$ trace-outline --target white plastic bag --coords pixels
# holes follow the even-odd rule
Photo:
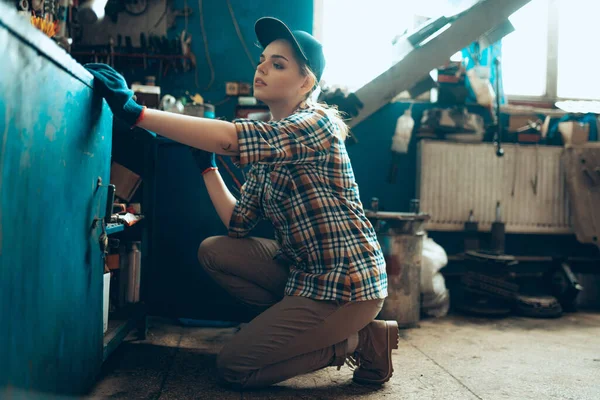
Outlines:
[[[425,294],[437,292],[434,289],[434,277],[443,267],[447,265],[448,261],[447,255],[444,249],[429,237],[425,237],[423,245],[422,260],[421,283],[421,293]]]
[[[421,292],[422,296],[421,303],[421,310],[422,314],[432,317],[441,317],[447,315],[449,309],[450,301],[449,291],[447,290],[444,277],[439,271],[448,263],[447,255],[444,249],[430,238],[425,237],[423,245],[421,279]]]

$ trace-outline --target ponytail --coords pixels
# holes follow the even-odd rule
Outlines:
[[[341,140],[344,142],[348,134],[349,129],[343,118],[342,113],[337,108],[337,106],[331,106],[324,103],[320,103],[316,100],[320,91],[318,84],[316,84],[312,91],[307,94],[307,98],[305,100],[306,104],[319,110],[325,113],[337,128],[337,132]],[[302,73],[313,77],[313,78],[316,83],[316,78],[314,74],[305,63],[301,68]]]

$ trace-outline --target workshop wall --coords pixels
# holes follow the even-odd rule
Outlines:
[[[192,37],[192,50],[197,60],[197,80],[194,71],[176,74],[169,74],[161,79],[161,90],[163,94],[184,95],[187,90],[190,94],[199,93],[210,103],[219,104],[225,97],[225,84],[229,81],[253,82],[254,68],[237,33],[228,5],[231,6],[242,37],[255,65],[262,50],[257,45],[254,30],[254,22],[262,16],[271,16],[282,19],[293,29],[312,31],[313,17],[313,0],[294,0],[284,1],[262,0],[246,1],[240,0],[218,1],[196,1],[174,0],[174,8],[179,9],[190,7],[192,12],[187,21],[188,30]],[[214,82],[207,88],[211,79],[211,73],[206,55],[200,20],[202,13],[204,17],[204,24],[207,44],[214,71]],[[217,116],[232,117],[235,100],[233,99],[217,107]],[[174,37],[185,29],[186,19],[178,16],[174,29],[169,32],[169,37]]]
[[[244,320],[249,317],[241,306],[218,286],[199,268],[196,253],[199,244],[207,237],[226,234],[226,230],[216,213],[187,147],[167,140],[160,140],[155,158],[157,192],[154,199],[156,212],[153,216],[153,265],[147,269],[144,293],[147,303],[154,314],[203,319]],[[262,51],[255,45],[254,24],[258,18],[268,15],[282,19],[293,29],[312,31],[313,0],[298,0],[283,2],[268,0],[258,0],[247,2],[241,0],[192,2],[176,0],[174,4],[175,9],[192,8],[193,12],[186,23],[192,38],[192,50],[197,60],[197,85],[195,71],[176,73],[172,71],[157,80],[163,94],[170,94],[177,97],[198,92],[209,102],[217,105],[216,116],[231,119],[234,115],[236,98],[225,101],[225,86],[228,81],[253,82],[254,68],[237,34],[228,5],[232,7],[242,36],[255,63]],[[389,211],[408,211],[411,198],[415,198],[416,182],[416,140],[412,139],[407,152],[398,159],[398,172],[395,183],[388,180],[392,156],[390,149],[397,119],[410,104],[404,103],[391,103],[382,108],[352,130],[358,142],[348,147],[363,204],[369,208],[371,197],[379,197],[381,209]],[[203,34],[200,24],[200,3],[204,16],[205,34],[214,71],[214,79],[210,88],[211,73],[204,50]],[[436,105],[427,103],[415,103],[411,109],[417,132],[424,111]],[[271,237],[272,231],[268,223],[262,223],[253,231],[253,235]],[[171,39],[177,36],[186,26],[185,18],[178,17],[174,29],[168,32]],[[221,173],[230,188],[236,187],[223,167]],[[467,106],[470,112],[478,106]],[[458,241],[454,247],[460,248]]]
[[[180,9],[186,6],[192,8],[193,13],[188,20],[188,29],[192,37],[192,49],[197,59],[198,86],[196,85],[195,72],[169,74],[161,79],[161,90],[163,94],[184,95],[187,90],[192,94],[198,91],[209,103],[218,104],[225,98],[225,85],[227,81],[243,81],[251,83],[253,79],[254,69],[236,32],[226,1],[202,2],[205,30],[211,59],[214,69],[214,81],[210,89],[206,90],[211,75],[205,53],[200,22],[199,3],[176,0],[173,7]],[[390,147],[396,121],[407,106],[406,104],[390,104],[362,123],[354,131],[359,143],[348,148],[361,192],[361,199],[367,206],[372,196],[379,197],[384,208],[390,210],[408,210],[409,201],[414,196],[415,184],[415,173],[416,145],[412,145],[408,154],[401,158],[398,177],[396,183],[387,183],[388,170],[391,160]],[[299,29],[312,32],[313,18],[313,0],[295,0],[283,2],[268,0],[258,0],[251,2],[232,0],[230,2],[242,35],[254,61],[258,60],[261,50],[256,44],[254,24],[257,19],[263,16],[272,16],[282,19],[293,29]],[[229,119],[234,114],[235,100],[233,99],[218,106],[216,112],[217,117],[223,116]],[[173,37],[185,28],[185,18],[179,17],[174,28],[169,35]],[[418,109],[413,108],[415,114],[420,113]]]
[[[152,266],[147,269],[145,285],[146,301],[154,314],[204,319],[243,320],[249,318],[242,307],[219,287],[199,268],[196,253],[199,244],[207,237],[226,234],[226,230],[216,213],[187,147],[162,139],[156,153],[156,187],[153,243]],[[217,105],[225,96],[225,82],[230,81],[253,81],[254,69],[238,37],[226,1],[202,3],[205,20],[205,30],[215,75],[213,85],[205,91],[210,79],[210,70],[206,61],[198,10],[199,2],[186,4],[194,10],[187,24],[192,37],[192,49],[197,59],[199,84],[196,88],[194,71],[176,74],[170,73],[158,80],[163,94],[171,94],[178,97],[188,92],[193,95],[196,89],[207,101]],[[396,103],[388,105],[358,126],[354,133],[360,143],[348,147],[360,189],[361,199],[367,207],[372,196],[379,197],[384,208],[388,210],[407,210],[410,198],[414,197],[416,145],[412,143],[409,153],[400,160],[398,180],[392,184],[386,182],[391,159],[390,148],[396,121],[408,105]],[[311,0],[297,0],[285,2],[258,0],[250,3],[239,0],[230,0],[241,32],[255,61],[262,51],[255,45],[254,24],[257,19],[266,15],[277,17],[289,24],[291,28],[312,31],[313,7]],[[230,119],[234,116],[235,98],[216,107],[216,115]],[[252,234],[272,238],[272,229],[267,222],[259,224]],[[174,37],[185,27],[185,19],[177,18],[176,27],[168,33]],[[225,169],[221,168],[223,178],[231,189],[236,188]],[[420,120],[421,109],[413,107],[415,121]],[[180,9],[186,6],[183,0],[176,0],[174,7]],[[239,171],[232,167],[233,171],[240,177]]]

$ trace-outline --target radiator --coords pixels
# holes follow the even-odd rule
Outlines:
[[[494,145],[487,143],[458,143],[424,140],[419,143],[417,167],[417,191],[422,211],[432,215],[426,229],[442,231],[462,231],[471,209],[481,231],[489,231],[496,216],[496,203],[500,202],[502,220],[505,224],[506,232],[519,233],[572,233],[563,166],[561,162],[562,147],[504,144],[505,156],[496,157]]]

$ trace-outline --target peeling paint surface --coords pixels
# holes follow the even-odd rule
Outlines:
[[[0,103],[4,109],[4,113],[2,113],[4,117],[2,124],[4,127],[2,130],[2,142],[0,154],[0,197],[4,193],[2,189],[3,185],[4,166],[6,159],[6,148],[9,130],[9,108],[4,103]],[[0,207],[0,256],[2,255],[3,241],[3,224],[2,211],[3,207]]]
[[[10,385],[14,388],[48,393],[81,394],[93,384],[102,362],[102,306],[103,262],[98,241],[100,229],[91,229],[93,218],[102,217],[105,209],[106,190],[95,190],[98,177],[108,183],[112,137],[112,115],[86,83],[49,59],[46,50],[36,45],[47,46],[55,53],[56,44],[25,21],[19,25],[14,14],[6,4],[0,3],[0,42],[5,62],[0,65],[0,388]],[[66,64],[70,56],[63,52]]]
[[[45,136],[49,139],[47,140],[53,141],[55,140],[56,132],[56,128],[54,124],[50,122],[46,125]]]

